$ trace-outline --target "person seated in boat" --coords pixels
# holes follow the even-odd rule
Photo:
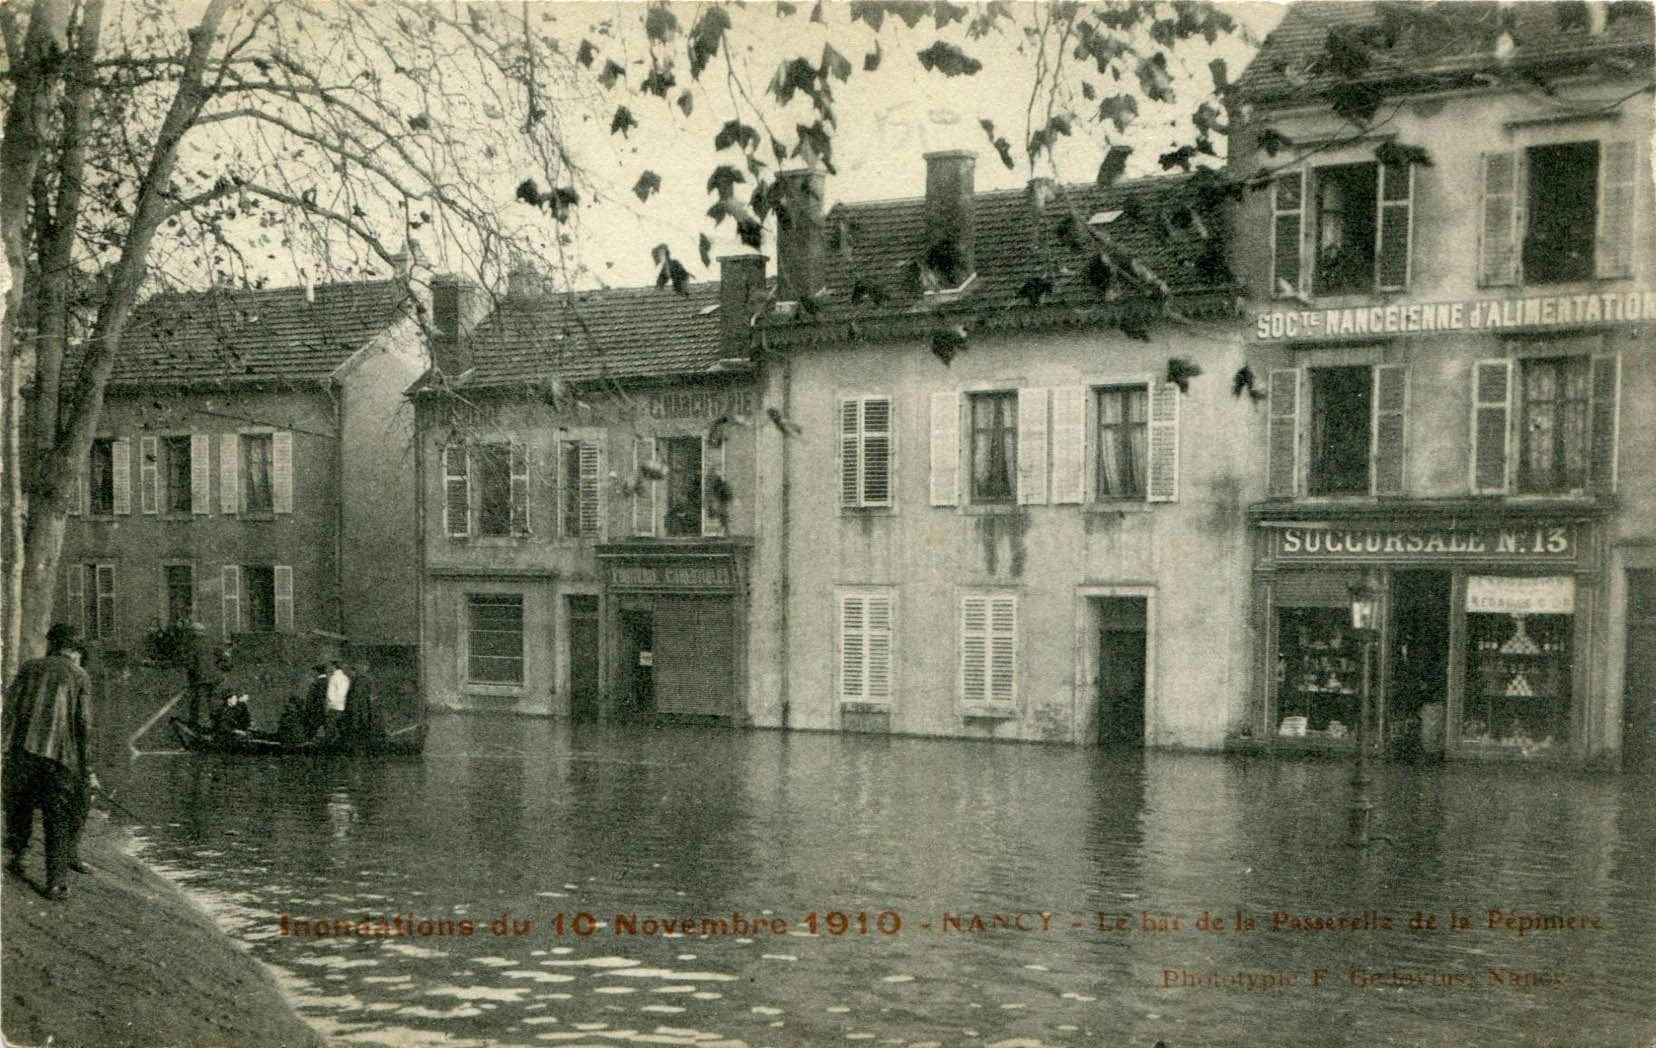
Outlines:
[[[308,718],[307,701],[298,695],[290,695],[283,707],[279,720],[277,734],[278,740],[287,745],[294,745],[304,742],[308,736],[306,729]]]
[[[359,661],[351,665],[341,730],[343,740],[357,748],[371,747],[383,741],[386,734],[383,719],[374,696],[373,680],[366,662]]]
[[[247,705],[249,698],[246,694],[232,694],[226,697],[215,718],[214,733],[223,735],[248,734],[252,732],[252,718],[250,709]]]

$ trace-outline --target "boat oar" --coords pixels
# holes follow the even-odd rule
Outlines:
[[[100,785],[91,785],[91,790],[99,796],[107,803],[135,822],[143,822],[144,820],[117,800],[110,791],[106,790]]]

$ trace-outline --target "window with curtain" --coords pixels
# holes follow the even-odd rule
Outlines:
[[[273,454],[271,433],[241,434],[240,443],[244,498],[241,508],[244,513],[272,513],[274,508],[271,479]]]
[[[1098,430],[1097,497],[1102,500],[1144,497],[1146,492],[1147,458],[1148,392],[1144,386],[1103,387],[1096,391]]]
[[[1017,496],[1017,395],[1013,390],[988,393],[974,393],[969,396],[971,435],[971,467],[972,497],[974,502],[1010,502]]]
[[[1521,370],[1521,395],[1519,490],[1526,493],[1562,493],[1587,487],[1589,451],[1590,358],[1581,355],[1523,360]]]

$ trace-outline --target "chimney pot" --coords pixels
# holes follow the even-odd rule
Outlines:
[[[751,338],[750,319],[765,291],[766,256],[754,253],[720,256],[720,287],[719,310],[722,351],[725,357],[745,357],[749,355]]]
[[[975,238],[976,224],[974,178],[976,153],[965,149],[925,153],[926,169],[925,213],[927,237],[926,264],[951,287],[958,287],[975,273]]]
[[[471,367],[471,348],[469,342],[471,331],[488,311],[489,298],[481,286],[452,273],[434,275],[431,281],[431,363],[447,375],[458,375]]]

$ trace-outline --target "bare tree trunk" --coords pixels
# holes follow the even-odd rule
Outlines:
[[[37,168],[46,151],[47,134],[60,80],[60,64],[72,6],[69,0],[33,0],[21,39],[14,33],[16,8],[8,12],[7,52],[12,71],[13,93],[0,146],[0,239],[8,278],[3,315],[0,319],[0,357],[4,370],[4,408],[0,415],[0,469],[3,473],[3,504],[0,509],[0,558],[4,563],[4,590],[0,597],[0,674],[8,683],[22,659],[41,652],[43,638],[29,644],[22,626],[26,549],[20,392],[34,358],[32,339],[21,338],[29,224],[28,217]]]

